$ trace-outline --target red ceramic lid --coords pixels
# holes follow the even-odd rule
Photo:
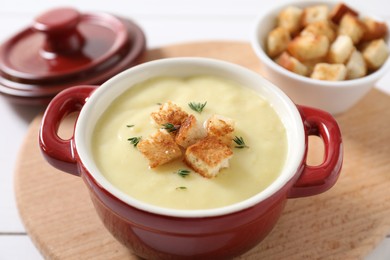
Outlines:
[[[57,8],[49,11],[37,17],[32,26],[22,31],[4,43],[0,48],[0,92],[11,98],[32,99],[48,99],[67,87],[82,84],[99,84],[123,70],[137,63],[138,59],[144,52],[146,45],[145,37],[143,31],[132,21],[104,13],[86,13],[82,14],[72,8]]]

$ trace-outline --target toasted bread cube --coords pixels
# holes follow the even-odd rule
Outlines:
[[[345,35],[338,35],[338,36],[334,42],[332,43],[328,54],[328,58],[331,63],[345,63],[348,59],[352,53],[354,49],[354,45],[351,38],[349,36]]]
[[[161,129],[147,138],[140,141],[137,146],[138,150],[149,160],[149,167],[154,168],[171,161],[181,156],[182,154],[179,146],[175,142],[173,138],[167,131]]]
[[[350,36],[354,44],[360,43],[359,42],[363,36],[365,31],[365,27],[363,23],[355,16],[348,13],[342,17],[338,29],[338,34],[341,35],[346,35]]]
[[[362,38],[363,41],[370,41],[375,39],[384,38],[386,37],[388,30],[386,23],[377,21],[369,17],[366,17],[362,19],[362,21],[365,26],[365,31]]]
[[[206,131],[203,127],[201,123],[198,122],[194,115],[189,115],[183,122],[175,138],[176,143],[185,148],[195,143],[199,140],[207,136],[207,132]]]
[[[224,144],[217,138],[213,136],[205,138],[190,146],[186,149],[184,160],[186,164],[198,173],[207,178],[212,178],[216,176],[222,168],[226,168],[229,167],[229,160],[233,155],[232,149]]]
[[[308,68],[298,60],[295,58],[291,56],[286,52],[284,52],[274,61],[278,64],[288,70],[292,72],[296,73],[300,75],[307,76],[308,74]]]
[[[319,63],[325,63],[327,62],[326,57],[322,57],[324,58],[315,59],[301,62],[303,63],[302,64],[306,67],[308,71],[307,75],[310,76],[314,70],[315,65]]]
[[[349,59],[346,65],[347,71],[347,79],[354,79],[358,78],[363,77],[367,74],[367,67],[362,54],[357,50],[354,50]]]
[[[355,45],[357,49],[361,52],[363,52],[364,49],[368,46],[371,41],[362,41],[357,45]]]
[[[302,17],[301,22],[302,26],[305,27],[311,23],[323,20],[328,20],[329,10],[328,6],[324,5],[316,5],[314,6],[310,6],[303,9]]]
[[[267,41],[267,49],[268,55],[272,58],[277,56],[286,50],[287,46],[291,39],[290,36],[289,32],[286,28],[280,27],[278,27],[274,29],[268,34]]]
[[[213,115],[207,120],[206,120],[204,125],[208,135],[217,137],[220,140],[226,145],[230,146],[232,142],[234,129],[235,122],[231,119],[220,115]]]
[[[305,28],[301,33],[302,35],[312,33],[310,34],[319,35],[324,35],[328,38],[330,43],[334,41],[336,37],[336,29],[334,25],[330,22],[326,20],[322,20],[320,21],[314,22],[305,27]]]
[[[186,119],[188,115],[185,111],[184,111],[176,104],[170,101],[168,101],[160,106],[159,111],[151,113],[151,116],[155,123],[159,126],[164,125],[162,124],[170,123],[174,125],[181,125],[182,121]]]
[[[338,3],[338,4],[334,6],[329,15],[331,21],[337,24],[339,24],[343,16],[348,13],[352,15],[357,17],[358,16],[358,12],[354,10],[345,4],[343,3]]]
[[[378,39],[370,42],[364,49],[362,53],[367,65],[368,69],[373,70],[375,70],[379,68],[384,64],[387,59],[389,55],[389,51],[388,47],[383,39]]]
[[[290,35],[293,35],[300,31],[301,25],[301,19],[303,11],[299,8],[294,6],[288,6],[280,12],[277,19],[277,23],[279,27],[281,27],[285,28],[289,31]]]
[[[328,51],[329,47],[329,39],[323,35],[318,35],[308,34],[306,35],[301,35],[296,37],[289,43],[287,48],[289,53],[296,58],[301,61],[305,61],[325,57]]]
[[[346,78],[346,68],[344,64],[336,64],[320,63],[315,66],[312,75],[311,73],[311,78],[315,79],[332,81],[336,81],[345,80]]]

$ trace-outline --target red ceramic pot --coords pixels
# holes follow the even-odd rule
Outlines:
[[[342,142],[339,128],[333,117],[326,112],[307,107],[297,106],[279,89],[254,72],[233,64],[215,60],[199,58],[174,58],[155,61],[136,66],[112,78],[97,89],[92,86],[79,86],[65,90],[55,97],[46,110],[40,131],[40,146],[47,161],[57,168],[69,173],[82,177],[90,192],[91,198],[98,214],[108,230],[121,242],[143,258],[152,259],[224,259],[242,254],[256,245],[271,231],[281,214],[287,199],[314,195],[324,192],[334,185],[339,175],[342,164]],[[155,76],[187,76],[201,74],[215,75],[235,81],[240,84],[254,89],[271,103],[281,118],[287,130],[288,149],[285,166],[280,175],[272,184],[263,191],[248,199],[235,204],[219,208],[202,210],[183,210],[169,209],[151,205],[135,199],[125,194],[115,187],[102,176],[91,155],[91,138],[96,122],[113,100],[135,84]],[[324,139],[325,153],[323,164],[317,166],[307,166],[306,160],[308,136],[315,135]],[[68,140],[63,140],[56,134],[62,119],[68,114],[80,110],[73,137]]]

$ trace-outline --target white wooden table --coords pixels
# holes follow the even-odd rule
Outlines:
[[[16,32],[29,25],[37,15],[51,8],[65,6],[71,6],[83,11],[99,11],[108,12],[130,18],[143,28],[146,35],[149,48],[190,41],[221,40],[233,40],[250,41],[254,20],[258,11],[269,8],[273,4],[279,4],[287,1],[235,0],[199,0],[195,1],[171,0],[145,0],[141,1],[131,0],[90,1],[86,0],[31,0],[0,0],[0,42],[4,41]],[[18,214],[14,196],[13,181],[13,171],[18,151],[30,122],[40,111],[36,108],[12,106],[1,97],[0,102],[0,170],[0,259],[43,259],[40,254],[31,242],[26,233]],[[351,5],[383,18],[390,23],[390,2],[386,0],[355,0]],[[390,235],[365,259],[390,259]],[[390,72],[375,86],[390,95]]]

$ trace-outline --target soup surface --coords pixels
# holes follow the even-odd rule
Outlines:
[[[254,91],[227,80],[211,76],[204,76],[201,75],[187,78],[167,77],[154,78],[136,85],[129,89],[112,103],[99,120],[94,130],[92,145],[95,160],[102,174],[115,186],[127,194],[147,203],[163,207],[179,209],[204,209],[220,207],[235,203],[246,199],[260,192],[276,179],[283,167],[287,150],[287,142],[286,131],[280,119],[270,104]],[[209,179],[201,176],[192,170],[180,159],[151,169],[147,159],[127,140],[132,137],[147,137],[158,129],[152,122],[150,114],[159,109],[159,104],[169,101],[176,103],[185,111],[203,122],[212,115],[216,114],[231,118],[235,121],[235,128],[234,135],[242,137],[249,148],[235,148],[232,142],[233,156],[229,162],[229,167],[222,169],[216,177]],[[194,102],[203,103],[208,102],[201,114],[192,110],[187,103]],[[177,173],[179,169],[187,169],[191,171],[188,175],[184,177]]]

